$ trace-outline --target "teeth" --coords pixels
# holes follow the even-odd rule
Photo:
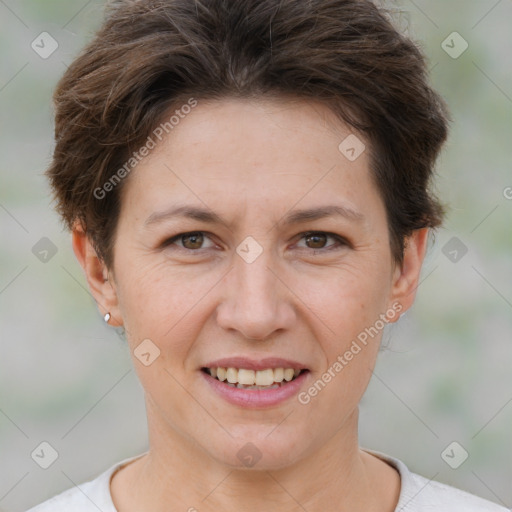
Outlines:
[[[231,387],[235,387],[241,389],[256,389],[260,390],[275,389],[280,387],[280,385],[278,384],[274,384],[270,386],[258,386],[254,385],[250,386],[245,386],[241,384],[237,384],[227,383],[227,385]]]
[[[227,381],[234,384],[238,382],[238,371],[234,368],[227,368],[226,374],[227,376]]]
[[[239,369],[238,372],[238,384],[255,385],[255,381],[258,385],[262,385],[258,382],[257,383],[255,379],[255,370]]]
[[[291,381],[293,378],[294,374],[294,370],[290,368],[288,368],[284,370],[284,380],[289,381]]]
[[[284,378],[284,369],[282,368],[278,368],[274,369],[274,381],[277,382],[282,382]]]
[[[273,384],[274,380],[274,373],[273,369],[265,369],[267,370],[262,370],[256,371],[256,379],[255,384],[259,386],[268,386]]]
[[[215,376],[213,372],[217,373],[216,374],[216,377],[221,381],[225,381],[226,379],[226,369],[221,367],[217,368],[212,368],[210,369],[210,373],[214,378]]]
[[[280,387],[280,383],[284,381],[289,382],[300,374],[300,370],[291,368],[280,368],[260,370],[239,369],[231,367],[227,368],[219,367],[207,369],[211,376],[216,378],[221,381],[225,381],[234,387],[246,389],[255,389]]]

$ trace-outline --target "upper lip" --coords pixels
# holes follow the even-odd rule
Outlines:
[[[215,368],[219,367],[255,370],[255,371],[260,370],[280,368],[291,368],[299,370],[308,369],[305,365],[293,360],[274,357],[269,357],[257,360],[244,357],[231,357],[227,358],[222,358],[209,362],[202,366],[204,368]]]

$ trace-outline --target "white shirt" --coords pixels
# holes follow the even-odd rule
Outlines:
[[[364,449],[368,453],[375,455],[389,464],[399,472],[401,481],[400,499],[394,512],[510,512],[508,509],[458,489],[423,477],[410,471],[403,462],[380,452]],[[142,457],[145,453],[124,460],[112,466],[93,480],[67,490],[32,508],[26,512],[99,512],[117,512],[110,491],[110,481],[113,474],[123,466],[136,459]]]

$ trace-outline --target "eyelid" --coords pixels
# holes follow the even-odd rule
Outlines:
[[[208,238],[212,241],[212,236],[209,232],[205,231],[197,230],[199,231],[194,231],[182,232],[176,235],[166,239],[159,245],[163,248],[173,245],[183,237],[187,235],[197,234],[201,234]],[[204,248],[193,250],[187,249],[183,247],[176,245],[177,249],[192,253],[198,253],[204,250]],[[211,249],[211,247],[205,249]]]
[[[331,250],[335,250],[341,247],[346,246],[351,247],[351,243],[344,237],[335,233],[324,231],[320,231],[309,231],[301,233],[297,235],[299,241],[307,236],[314,235],[324,235],[327,237],[333,238],[338,243],[326,247],[317,249],[313,249],[305,247],[300,249],[308,250],[306,251],[310,252],[317,253],[317,252],[326,253]]]
[[[331,250],[335,250],[345,246],[352,247],[351,243],[344,237],[335,233],[324,231],[320,231],[308,231],[300,233],[295,237],[299,241],[310,235],[325,235],[336,240],[337,243],[324,248],[314,249],[303,247],[299,248],[300,250],[304,250],[311,253],[327,253]],[[197,231],[193,231],[183,232],[164,240],[161,245],[162,249],[172,245],[186,235],[201,234],[208,238],[213,242],[211,233],[199,230]],[[177,249],[191,253],[200,253],[205,250],[212,249],[212,247],[193,250],[184,248],[177,245]]]

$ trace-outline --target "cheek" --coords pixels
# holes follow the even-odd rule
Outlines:
[[[179,273],[155,267],[151,269],[145,267],[143,271],[134,264],[129,267],[130,279],[126,279],[121,287],[119,297],[121,310],[125,324],[126,334],[136,372],[148,398],[153,406],[160,410],[159,414],[167,414],[167,422],[178,430],[180,422],[177,418],[188,418],[201,413],[182,386],[188,387],[189,370],[186,366],[189,352],[200,333],[201,323],[197,318],[200,308],[201,297],[205,294],[205,289],[194,286],[193,280],[187,279]],[[142,354],[150,352],[149,361],[144,362]]]
[[[118,295],[121,312],[132,350],[143,340],[149,338],[160,348],[162,359],[170,351],[174,354],[174,362],[181,360],[175,356],[186,350],[190,343],[197,335],[200,324],[191,320],[197,307],[208,290],[213,285],[207,277],[203,280],[197,278],[191,279],[190,274],[179,272],[161,265],[150,268],[131,264],[125,266],[126,272],[120,272],[119,282],[121,283]]]
[[[309,401],[309,410],[314,418],[323,418],[317,427],[337,430],[356,409],[370,381],[378,353],[384,325],[379,316],[386,311],[380,307],[382,301],[373,294],[367,294],[361,286],[353,288],[345,286],[337,289],[330,299],[318,304],[321,317],[329,327],[328,334],[318,338],[324,357],[324,363],[315,374],[310,385],[299,398],[301,405]]]
[[[354,339],[363,331],[374,324],[386,310],[389,291],[388,285],[389,277],[384,268],[375,267],[371,269],[367,267],[347,268],[341,269],[330,278],[308,293],[311,306],[326,326],[329,339],[334,340],[329,346],[328,352],[339,349],[343,349],[346,343]]]
[[[329,397],[324,404],[328,403],[335,407],[341,399],[347,405],[355,405],[366,388],[377,357],[383,331],[387,323],[381,319],[387,310],[388,289],[381,280],[389,278],[383,266],[380,270],[381,276],[376,271],[378,267],[374,267],[372,272],[369,268],[339,272],[330,282],[316,288],[310,296],[310,306],[320,320],[316,320],[322,333],[317,332],[317,339],[322,346],[325,357],[320,376],[326,384],[325,398]]]

